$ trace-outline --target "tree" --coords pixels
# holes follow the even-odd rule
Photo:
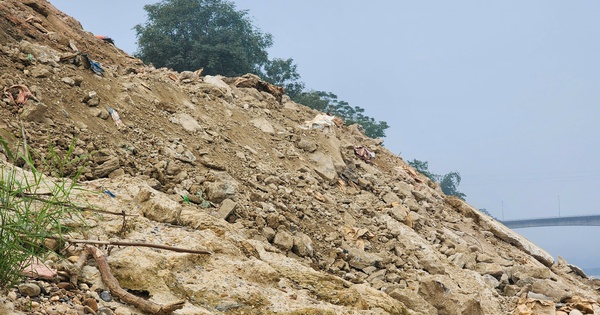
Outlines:
[[[272,36],[267,33],[263,33],[252,25],[245,10],[238,11],[233,3],[225,0],[164,0],[156,4],[145,5],[144,9],[148,16],[148,21],[143,25],[138,24],[134,27],[138,41],[138,50],[134,55],[147,63],[151,63],[158,67],[167,67],[178,71],[204,69],[203,73],[212,75],[219,74],[226,76],[238,76],[248,73],[260,73],[260,69],[268,62],[268,55],[266,49],[272,45]]]
[[[285,60],[280,58],[276,58],[271,60],[265,64],[262,75],[263,79],[275,85],[284,87],[286,93],[290,98],[294,99],[304,90],[305,86],[303,82],[299,81],[300,77],[297,71],[297,65],[293,63],[293,59],[289,58]]]
[[[414,168],[419,172],[427,177],[431,180],[435,182],[439,182],[442,190],[445,194],[451,196],[455,196],[463,200],[465,200],[466,195],[457,189],[461,181],[460,173],[456,172],[451,172],[443,176],[431,173],[428,169],[428,162],[415,159],[407,163]]]
[[[457,188],[461,182],[461,178],[459,172],[451,172],[441,177],[440,185],[442,190],[446,195],[450,195],[455,196],[463,200],[465,200],[466,195],[458,190]]]
[[[374,118],[364,115],[364,109],[358,106],[352,106],[347,102],[337,99],[337,95],[330,92],[312,90],[307,92],[302,92],[292,99],[296,102],[317,110],[324,112],[340,117],[347,125],[358,124],[364,128],[365,135],[374,138],[385,137],[385,130],[390,126],[384,121],[377,122]]]
[[[435,182],[438,181],[439,175],[434,174],[428,171],[428,162],[426,161],[422,161],[415,159],[411,160],[413,161],[408,161],[408,164],[414,168],[420,173],[424,175],[430,179],[430,180]]]

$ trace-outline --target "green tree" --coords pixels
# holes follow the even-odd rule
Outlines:
[[[428,169],[428,162],[415,159],[407,163],[414,168],[419,172],[427,177],[431,180],[435,182],[439,182],[442,190],[445,194],[451,196],[455,196],[463,200],[465,200],[466,195],[458,190],[458,187],[461,181],[461,175],[457,172],[451,172],[447,174],[442,176],[435,174],[431,173]]]
[[[443,192],[447,195],[455,196],[463,200],[465,200],[466,195],[457,189],[461,181],[461,175],[457,172],[450,172],[442,177],[440,183],[441,188]]]
[[[249,73],[260,73],[260,69],[268,62],[268,55],[266,49],[272,45],[272,36],[255,28],[247,16],[247,11],[236,10],[235,5],[231,2],[224,0],[164,0],[158,3],[143,6],[149,18],[143,26],[139,24],[134,27],[138,41],[138,50],[134,55],[147,63],[151,63],[158,67],[167,67],[178,71],[204,69],[203,73],[212,75],[219,74],[226,76],[237,76]]]
[[[300,81],[300,76],[297,70],[297,65],[293,63],[293,59],[289,58],[285,60],[280,58],[276,58],[271,60],[265,64],[262,75],[263,79],[275,85],[284,87],[286,94],[293,99],[302,93],[305,87],[304,83]]]
[[[292,99],[296,102],[317,110],[324,112],[340,117],[347,125],[358,124],[362,126],[366,135],[372,138],[376,138],[385,137],[385,130],[390,126],[384,121],[377,122],[376,120],[368,116],[364,115],[364,109],[358,106],[351,106],[347,101],[338,100],[337,95],[330,92],[312,90],[307,92],[302,92]]]
[[[415,159],[411,160],[413,161],[408,161],[408,164],[414,168],[415,170],[429,178],[430,180],[435,182],[438,181],[438,180],[440,176],[432,173],[428,170],[428,162],[426,161],[422,161]]]

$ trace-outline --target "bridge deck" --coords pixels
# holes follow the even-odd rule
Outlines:
[[[521,228],[537,227],[554,226],[600,226],[600,215],[588,215],[584,216],[555,217],[549,218],[527,219],[515,220],[499,221],[506,226],[512,229]]]

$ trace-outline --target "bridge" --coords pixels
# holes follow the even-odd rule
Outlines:
[[[538,227],[557,226],[600,226],[600,215],[586,215],[584,216],[577,216],[555,217],[532,219],[509,220],[503,221],[499,221],[509,228],[513,229],[522,228]]]

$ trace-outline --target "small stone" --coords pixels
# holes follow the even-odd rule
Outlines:
[[[75,85],[75,81],[71,78],[67,77],[63,78],[60,80],[70,86],[74,86]]]
[[[101,307],[96,313],[98,315],[114,315],[114,312],[110,309],[105,307]]]
[[[32,283],[23,283],[25,284],[20,284],[18,287],[19,292],[23,295],[27,296],[32,297],[38,296],[41,292],[41,288],[36,284]]]
[[[101,293],[100,291],[99,297],[104,301],[108,302],[112,301],[112,296],[111,298],[110,292],[106,291],[102,291]]]
[[[130,310],[128,308],[122,307],[118,307],[114,310],[114,314],[117,315],[130,315],[132,314]]]
[[[74,256],[69,256],[68,259],[68,261],[72,263],[76,263],[78,261],[79,257],[80,256],[72,255]]]
[[[237,205],[237,203],[230,199],[225,199],[221,204],[217,213],[218,217],[225,220],[235,209]]]
[[[92,298],[87,298],[83,303],[83,305],[90,307],[92,310],[97,311],[98,309],[98,305],[96,300]],[[104,292],[106,292],[105,290]]]
[[[16,301],[17,300],[17,296],[16,292],[12,291],[11,290],[8,294],[9,299],[13,301]]]
[[[294,238],[289,232],[281,230],[283,231],[278,231],[274,238],[273,243],[276,246],[283,250],[287,251],[291,250],[294,244]]]

